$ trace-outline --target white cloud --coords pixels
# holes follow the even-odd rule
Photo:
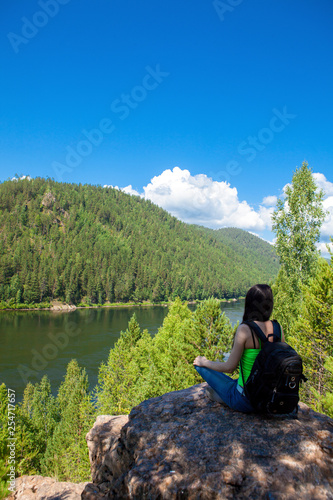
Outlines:
[[[127,194],[138,196],[144,196],[142,195],[132,188],[132,185],[129,185],[123,188],[119,188],[118,186],[109,185],[105,184],[104,186],[103,184],[103,188],[112,188],[123,192]]]
[[[266,242],[273,246],[275,241],[271,241],[252,231],[248,231],[249,233]]]
[[[333,236],[333,196],[330,196],[325,199],[324,198],[323,205],[324,209],[327,213],[323,224],[321,230],[322,235],[327,237],[329,236]]]
[[[245,201],[238,200],[237,188],[231,188],[229,183],[215,181],[203,174],[192,176],[188,170],[182,170],[177,166],[173,170],[167,169],[158,176],[154,177],[144,189],[144,197],[160,206],[184,222],[198,224],[213,228],[228,227],[233,226],[249,230],[260,231],[271,227],[270,214],[273,209],[260,206],[257,212]]]
[[[150,200],[184,222],[201,225],[212,228],[231,227],[238,227],[256,233],[266,231],[267,235],[272,228],[271,217],[277,201],[277,196],[271,195],[264,197],[262,202],[256,210],[248,204],[246,200],[239,200],[237,189],[224,181],[214,181],[205,174],[192,175],[188,170],[183,170],[177,167],[163,171],[160,175],[153,177],[148,185],[143,188],[144,193],[139,193],[130,185],[123,188],[105,185],[104,187],[113,187],[128,194],[143,197]],[[333,235],[333,185],[322,173],[314,173],[313,176],[318,187],[323,189],[325,193],[323,205],[328,212],[322,227],[321,240],[317,247],[327,254],[325,243],[329,241],[329,237]],[[286,184],[281,191],[285,196],[285,189],[292,184]]]
[[[318,250],[320,250],[322,256],[326,258],[328,258],[330,257],[330,253],[328,251],[327,246],[327,244],[332,252],[333,250],[333,243],[329,242],[325,243],[326,242],[320,242],[316,245]]]
[[[318,173],[313,173],[313,177],[319,189],[322,189],[324,193],[323,208],[327,213],[323,224],[321,230],[321,234],[323,242],[329,242],[329,237],[333,237],[333,183],[327,180],[324,174],[317,172]],[[327,250],[325,249],[325,253],[327,254]]]
[[[139,193],[131,187],[133,186],[131,185],[126,186],[128,187],[122,188],[121,187],[121,191],[125,192],[124,193],[136,196],[140,196],[140,193]]]
[[[274,207],[276,205],[277,201],[277,196],[273,195],[274,196],[267,196],[263,198],[262,204],[268,207]]]
[[[321,230],[322,239],[326,242],[329,242],[329,237],[333,236],[333,183],[327,180],[324,174],[318,172],[313,174],[313,176],[318,188],[322,189],[324,193],[324,197],[323,204],[324,209],[327,213],[323,224]],[[324,251],[327,253],[327,250]]]
[[[23,175],[20,177],[14,177],[10,180],[15,181],[26,179],[30,181],[31,179],[32,178],[28,175],[29,176]]]
[[[292,188],[292,184],[291,183],[287,183],[282,189],[282,198],[285,198],[286,196],[286,191],[288,187]]]
[[[313,177],[318,187],[324,191],[325,196],[329,196],[333,195],[333,183],[327,180],[324,174],[320,173],[313,173]]]

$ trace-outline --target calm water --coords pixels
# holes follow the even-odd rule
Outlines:
[[[4,382],[6,386],[16,391],[16,401],[21,400],[24,388],[28,381],[35,383],[46,373],[51,381],[52,391],[55,395],[64,377],[69,360],[76,358],[80,366],[85,367],[88,375],[91,389],[97,384],[98,369],[102,361],[107,361],[109,352],[118,338],[121,331],[126,330],[129,321],[134,312],[142,329],[147,329],[152,335],[156,334],[168,311],[168,307],[158,306],[149,307],[126,307],[103,309],[79,309],[73,312],[25,311],[0,311],[0,337],[1,341],[0,358],[1,373],[0,382]],[[230,319],[233,324],[240,320],[243,312],[244,301],[221,305],[222,309]]]

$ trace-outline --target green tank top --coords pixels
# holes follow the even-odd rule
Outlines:
[[[244,387],[244,382],[246,383],[247,380],[251,372],[252,367],[257,356],[260,351],[260,349],[244,349],[241,359],[242,367],[242,371],[239,367],[239,375],[238,384],[242,387]],[[243,373],[244,375],[245,382],[243,379]]]

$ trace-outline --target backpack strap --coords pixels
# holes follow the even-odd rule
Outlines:
[[[252,334],[252,330],[256,333],[257,337],[263,342],[264,342],[268,341],[268,337],[273,336],[273,342],[280,342],[281,340],[281,328],[279,323],[275,320],[272,321],[273,325],[273,334],[269,334],[266,338],[266,336],[258,325],[253,321],[244,321],[243,323],[248,325],[249,326],[251,330],[251,334]]]
[[[243,321],[243,323],[249,326],[251,330],[253,330],[256,334],[259,339],[264,343],[268,341],[267,337],[265,335],[259,326],[253,321]]]
[[[281,342],[282,335],[281,334],[281,327],[279,323],[275,320],[272,321],[273,325],[273,342]]]
[[[256,344],[255,343],[255,336],[253,332],[253,329],[250,328],[251,333],[252,337],[252,338],[254,349]]]

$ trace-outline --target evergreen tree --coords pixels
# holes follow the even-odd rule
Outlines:
[[[318,410],[322,410],[322,399],[325,395],[333,392],[333,376],[329,369],[330,365],[328,360],[328,365],[325,364],[326,360],[333,357],[333,265],[332,258],[330,265],[325,259],[320,259],[317,269],[317,273],[310,281],[307,286],[302,286],[302,292],[303,298],[299,316],[295,322],[288,341],[293,345],[302,357],[304,361],[306,375],[309,379],[304,387],[302,396],[305,401]]]
[[[7,445],[9,436],[8,429],[8,392],[5,384],[1,384],[0,387],[0,498],[3,498],[10,494],[10,492],[7,488],[8,480],[7,474],[10,470],[8,462],[9,450]]]
[[[179,297],[190,300],[207,298],[211,296],[222,298],[244,293],[255,282],[264,282],[274,277],[278,269],[277,257],[269,244],[243,231],[215,231],[182,223],[151,202],[115,190],[95,186],[67,184],[37,178],[0,183],[0,301],[10,302],[10,306],[23,303],[29,304],[56,299],[70,303],[86,302],[98,305],[106,300],[126,302],[131,300],[140,301],[149,300],[157,302]]]
[[[193,360],[198,355],[203,355],[213,360],[222,359],[224,355],[230,348],[232,341],[232,328],[229,320],[221,310],[218,300],[211,298],[198,305],[196,311],[192,314],[185,301],[183,304],[178,297],[172,305],[158,333],[154,339],[154,350],[152,356],[157,372],[155,383],[160,386],[159,394],[188,387],[202,380],[193,367]]]
[[[108,414],[119,414],[128,413],[131,407],[133,406],[132,401],[136,401],[137,393],[135,389],[136,384],[141,374],[139,365],[137,361],[138,356],[135,356],[135,351],[139,340],[144,336],[144,343],[146,351],[149,350],[152,340],[147,331],[142,332],[134,314],[129,322],[128,327],[125,332],[120,332],[120,337],[113,348],[110,351],[107,364],[103,363],[100,365],[98,385],[96,390],[97,400],[100,412]],[[147,351],[145,354],[146,360],[150,359]]]
[[[169,391],[181,389],[190,385],[189,378],[189,371],[191,380],[195,380],[195,373],[190,365],[191,349],[191,345],[186,345],[184,351],[184,344],[187,344],[186,337],[190,335],[191,328],[190,321],[192,314],[188,307],[186,302],[182,302],[179,297],[170,305],[168,313],[163,322],[161,327],[153,340],[153,347],[151,356],[154,369],[152,373],[156,396],[161,395]]]
[[[52,436],[57,423],[59,420],[59,414],[56,402],[51,392],[51,386],[48,377],[45,375],[40,382],[34,385],[30,383],[26,386],[23,397],[23,401],[18,407],[17,435],[18,439],[18,446],[17,448],[19,463],[18,467],[20,474],[37,473],[41,473],[41,461],[46,451],[48,441]]]
[[[9,435],[8,432],[8,420],[7,415],[8,403],[7,388],[3,382],[0,386],[0,460],[4,459],[8,455],[7,443],[7,439]]]
[[[101,413],[118,414],[128,413],[132,407],[149,398],[159,396],[170,391],[183,389],[199,382],[200,378],[193,366],[193,360],[199,353],[213,359],[223,359],[224,353],[231,348],[233,330],[229,321],[221,311],[219,303],[216,299],[211,299],[200,305],[195,313],[191,312],[186,304],[178,298],[170,306],[169,311],[160,329],[153,339],[147,331],[141,332],[134,316],[130,322],[128,328],[121,336],[110,353],[107,364],[102,364],[100,368],[97,392],[97,400]]]
[[[328,357],[325,361],[324,367],[331,378],[331,382],[328,389],[322,397],[317,399],[321,400],[322,406],[322,410],[329,416],[333,419],[333,357],[331,356],[332,357]]]
[[[34,272],[28,273],[25,285],[24,286],[24,292],[23,297],[25,302],[29,304],[40,301],[40,291],[39,287],[37,271],[32,271]]]
[[[76,360],[72,360],[68,365],[65,378],[59,389],[57,399],[57,403],[60,415],[60,419],[55,427],[54,432],[47,442],[47,448],[43,460],[41,461],[43,474],[55,477],[59,480],[79,482],[90,479],[90,469],[88,451],[85,439],[86,434],[92,426],[95,416],[95,411],[88,388],[89,387],[88,380],[85,370],[80,368]]]

